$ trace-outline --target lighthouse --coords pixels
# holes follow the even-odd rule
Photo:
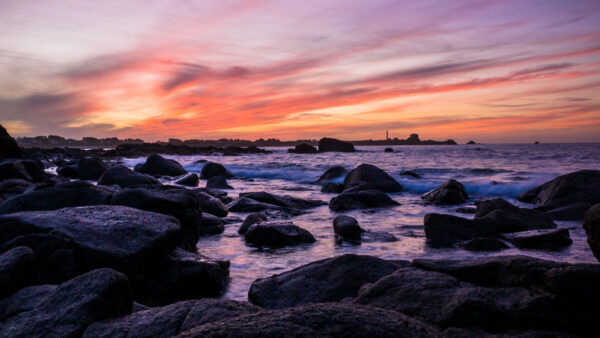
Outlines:
[[[389,141],[389,133],[386,129],[386,140]]]

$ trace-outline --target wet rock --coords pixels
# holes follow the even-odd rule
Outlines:
[[[317,180],[316,183],[321,183],[325,182],[344,176],[347,172],[347,171],[344,167],[340,166],[334,166],[325,171]]]
[[[21,312],[5,321],[0,328],[0,336],[7,337],[24,337],[28,336],[45,337],[77,337],[82,335],[88,325],[97,321],[125,315],[131,312],[132,302],[129,283],[125,275],[110,269],[97,269],[68,281],[48,292],[42,301],[29,311]]]
[[[97,158],[86,157],[80,159],[77,165],[78,173],[78,178],[85,180],[98,180],[104,173],[108,168],[108,167],[104,162]]]
[[[392,153],[394,152],[393,148],[386,148],[385,147],[384,152],[388,153]]]
[[[34,253],[29,247],[20,246],[0,254],[0,299],[25,286],[30,285],[34,272]]]
[[[559,208],[575,204],[584,203],[592,205],[600,202],[600,195],[597,193],[600,189],[600,170],[583,170],[560,176],[539,186],[519,195],[519,200],[525,202],[534,204],[541,207],[544,211],[548,211]],[[571,215],[572,219],[583,219],[583,213],[578,215]]]
[[[207,213],[203,213],[200,221],[197,226],[197,232],[200,236],[205,235],[219,234],[224,232],[225,226],[224,228],[225,223],[222,219],[216,216]]]
[[[146,160],[144,164],[136,168],[136,172],[137,171],[155,176],[178,176],[186,174],[188,172],[176,161],[171,159],[167,159],[157,154],[151,154]]]
[[[475,219],[471,220],[451,215],[443,214],[426,214],[424,218],[424,229],[428,244],[435,247],[451,246],[455,243],[480,237],[498,237],[499,233],[497,224],[487,218]]]
[[[343,141],[337,139],[329,138],[323,138],[319,141],[318,148],[318,152],[355,152],[355,149],[352,143]]]
[[[201,209],[204,212],[220,217],[224,217],[228,215],[228,210],[226,206],[219,199],[208,194],[203,192],[198,192],[196,195]]]
[[[318,153],[318,152],[317,148],[313,146],[306,143],[301,143],[303,144],[296,145],[294,149],[288,149],[288,152],[292,153],[307,154],[314,153]]]
[[[261,213],[255,212],[257,213],[252,213],[248,215],[240,227],[238,231],[239,234],[246,234],[246,233],[248,229],[251,225],[267,221],[267,216],[262,213]]]
[[[67,208],[51,211],[32,211],[9,214],[0,216],[0,243],[5,243],[18,237],[30,234],[49,233],[66,236],[72,240],[76,251],[76,256],[81,267],[85,271],[98,267],[109,267],[128,274],[141,268],[151,265],[154,260],[172,251],[180,232],[180,225],[175,218],[163,215],[121,206],[110,206],[101,205],[88,207]]]
[[[66,165],[68,166],[61,167],[56,170],[57,174],[63,177],[75,179],[79,178],[78,166],[76,165]]]
[[[313,262],[295,269],[265,278],[258,279],[252,283],[248,296],[249,301],[264,308],[285,308],[310,303],[317,303],[339,301],[348,297],[355,297],[360,287],[365,284],[374,282],[398,269],[399,265],[392,262],[369,256],[348,254]]]
[[[5,128],[0,124],[0,160],[10,158],[21,158],[21,150],[14,138],[12,138]]]
[[[224,177],[220,176],[213,176],[207,180],[206,187],[206,188],[213,189],[226,189],[230,190],[234,188],[233,187],[229,185],[227,181]]]
[[[37,285],[23,288],[6,298],[0,301],[0,322],[2,322],[8,318],[15,316],[19,313],[29,311],[35,308],[50,292],[57,287],[54,285]]]
[[[365,191],[351,192],[345,192],[331,199],[329,204],[329,208],[334,211],[340,211],[362,209],[373,208],[388,207],[400,205],[400,204],[392,199],[386,194],[377,190],[363,190]]]
[[[497,223],[500,232],[513,232],[529,230],[544,229],[552,229],[558,226],[547,216],[543,213],[535,210],[517,207],[500,198],[475,202],[476,206],[475,219],[487,218]]]
[[[387,232],[381,231],[366,230],[362,235],[360,239],[362,241],[360,242],[371,243],[383,243],[394,242],[399,241],[397,237]]]
[[[210,177],[220,176],[226,178],[232,178],[233,176],[224,166],[218,163],[210,162],[206,162],[206,163],[202,169],[201,173],[201,177],[205,179],[212,178]]]
[[[412,171],[403,171],[399,174],[403,176],[409,176],[418,179],[422,178],[422,176]]]
[[[44,173],[43,166],[38,161],[32,160],[8,160],[0,163],[0,181],[10,179],[19,179],[32,182],[39,182],[46,179],[47,175]]]
[[[4,214],[22,211],[45,210],[54,210],[67,207],[88,206],[94,205],[109,204],[110,199],[113,191],[107,187],[97,186],[85,181],[74,181],[70,182],[60,183],[52,186],[30,191],[20,195],[13,196],[0,204],[0,214]]]
[[[506,244],[497,238],[491,237],[479,237],[481,238],[476,238],[463,242],[458,245],[462,249],[470,251],[497,251],[509,248]]]
[[[584,202],[576,203],[568,205],[563,207],[559,207],[551,210],[544,213],[548,218],[555,220],[580,220],[585,213],[592,205],[592,204]]]
[[[327,182],[329,183],[324,184],[321,190],[321,192],[328,193],[335,193],[337,194],[343,192],[344,188],[344,185],[331,182]]]
[[[148,175],[133,171],[126,167],[122,165],[118,165],[110,168],[102,175],[98,181],[98,185],[117,185],[121,187],[130,187],[140,185],[156,184],[160,184],[158,180]]]
[[[428,192],[422,195],[421,198],[427,201],[431,202],[435,204],[447,205],[458,204],[464,203],[469,198],[467,193],[463,185],[459,182],[453,179],[449,179],[441,185],[435,189]]]
[[[437,328],[413,318],[391,311],[353,304],[325,303],[323,304],[310,304],[282,310],[263,310],[250,315],[240,316],[200,326],[183,333],[180,337],[206,337],[227,336],[236,337],[240,336],[249,337],[340,337],[430,337],[439,335]]]
[[[183,300],[219,296],[224,289],[229,273],[229,261],[218,261],[194,252],[190,252],[177,248],[175,250],[155,263],[153,268],[137,276],[132,281],[135,299],[140,303],[151,306],[163,305]]]
[[[382,170],[375,166],[368,164],[361,164],[356,168],[349,172],[345,178],[343,183],[346,189],[363,184],[370,184],[373,189],[388,193],[399,192],[403,190],[402,186],[394,179]]]
[[[600,204],[596,204],[587,211],[584,218],[583,227],[587,235],[587,241],[594,254],[596,258],[600,261]]]
[[[474,207],[459,207],[454,210],[454,212],[466,214],[475,214],[476,212],[476,208]]]
[[[311,233],[304,229],[295,225],[291,222],[272,221],[268,222],[263,222],[254,224],[249,227],[245,235],[245,241],[257,246],[278,247],[296,245],[303,243],[311,243],[315,242],[315,239]]]
[[[289,213],[299,214],[302,213],[298,210],[292,210],[286,207],[282,207],[277,205],[259,202],[250,198],[245,197],[241,197],[234,200],[227,205],[228,210],[232,212],[257,212],[269,210],[277,210]]]
[[[345,238],[352,239],[359,239],[361,235],[365,230],[360,227],[357,220],[349,216],[341,215],[336,217],[333,221],[333,226],[335,234]]]
[[[520,232],[509,234],[502,236],[519,248],[536,249],[543,249],[554,250],[563,248],[563,247],[571,245],[572,241],[568,230],[563,228],[564,229],[542,230],[536,230]]]
[[[199,183],[199,177],[197,174],[193,173],[189,173],[173,182],[176,184],[193,187],[197,187]]]
[[[209,299],[183,301],[161,307],[155,307],[131,314],[125,317],[107,321],[97,322],[89,326],[82,337],[149,337],[164,338],[176,336],[182,332],[209,323],[218,322],[243,315],[259,312],[260,308],[249,303],[231,300]]]
[[[543,282],[545,287],[553,293],[567,297],[572,300],[580,302],[587,300],[594,302],[600,301],[600,290],[597,286],[600,282],[600,264],[565,264],[564,266],[552,268],[545,272],[543,276]],[[580,307],[579,311],[591,307]]]
[[[228,225],[229,224],[233,224],[240,223],[240,224],[244,221],[242,218],[235,216],[229,216],[221,218],[224,224]]]
[[[291,196],[284,195],[280,196],[272,194],[262,191],[259,192],[254,192],[240,193],[240,197],[249,198],[259,202],[265,203],[282,207],[293,209],[301,210],[305,210],[328,204],[320,200],[315,200],[303,199]]]
[[[9,179],[7,180],[0,181],[0,203],[5,200],[17,195],[23,194],[35,185],[31,182],[20,179]]]

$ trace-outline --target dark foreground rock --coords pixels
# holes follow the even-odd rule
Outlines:
[[[208,194],[203,192],[198,192],[196,195],[201,209],[205,212],[220,217],[224,217],[228,215],[228,210],[224,203],[219,199]]]
[[[0,327],[0,337],[80,337],[89,325],[94,322],[125,315],[131,312],[132,306],[132,301],[129,284],[126,276],[111,269],[97,269],[89,272],[64,283],[44,294],[36,305],[31,310],[21,312],[7,319]]]
[[[333,227],[335,234],[348,239],[360,239],[361,235],[365,230],[360,227],[357,220],[349,216],[341,215],[336,217],[333,221]]]
[[[30,285],[33,280],[34,270],[34,253],[29,247],[20,246],[0,254],[0,299],[25,286]]]
[[[371,190],[373,189],[388,193],[399,192],[403,190],[402,186],[394,179],[382,170],[375,166],[368,164],[362,164],[350,171],[345,178],[343,183],[346,189],[364,184],[368,184]]]
[[[125,317],[112,320],[97,322],[89,326],[82,337],[148,337],[165,338],[175,336],[183,332],[208,323],[219,322],[243,315],[250,314],[260,311],[259,307],[248,303],[230,300],[210,299],[184,301],[161,307],[157,307],[133,313]]]
[[[104,173],[109,167],[101,160],[97,158],[91,157],[86,157],[79,160],[77,166],[77,178],[85,180],[98,180]]]
[[[481,238],[476,238],[460,243],[459,246],[461,248],[470,251],[497,251],[505,249],[510,247],[500,240],[500,239],[492,237],[479,237]]]
[[[360,287],[367,283],[372,283],[400,268],[398,264],[373,257],[348,254],[313,262],[295,269],[265,278],[258,279],[252,284],[248,294],[249,301],[262,307],[269,308],[280,308],[296,306],[301,304],[339,301],[348,297],[355,297]]]
[[[197,187],[199,183],[199,177],[197,174],[193,173],[189,173],[179,178],[173,182],[176,184],[193,187]]]
[[[487,218],[497,223],[500,232],[511,232],[542,229],[553,229],[557,227],[550,217],[539,211],[515,206],[505,200],[500,198],[476,202],[475,218],[480,219]]]
[[[148,157],[143,165],[136,167],[136,171],[149,174],[155,176],[178,176],[186,174],[188,172],[176,161],[171,159],[167,159],[157,154],[153,154]]]
[[[283,310],[265,310],[250,314],[199,326],[180,335],[180,337],[430,337],[439,336],[440,332],[433,326],[422,322],[416,319],[391,311],[353,304],[326,303],[322,304],[310,304]]]
[[[20,179],[10,179],[6,180],[0,181],[0,202],[1,202],[14,196],[22,194],[29,190],[31,188],[35,186],[32,182],[27,181]]]
[[[428,244],[435,247],[451,246],[455,243],[481,237],[499,237],[499,231],[496,223],[486,218],[472,220],[445,214],[426,214],[424,218],[424,229]]]
[[[225,190],[233,189],[233,187],[229,185],[225,177],[219,176],[213,176],[207,180],[206,187],[206,188],[213,189],[227,189]]]
[[[563,247],[571,245],[572,241],[570,237],[568,229],[564,229],[541,230],[536,230],[520,232],[509,234],[502,236],[519,248],[532,249],[538,249],[555,250],[562,249]]]
[[[587,211],[584,218],[583,228],[585,229],[587,236],[587,241],[594,254],[596,258],[600,261],[600,204],[596,204]]]
[[[201,173],[201,177],[205,179],[208,179],[212,177],[219,176],[226,178],[232,178],[233,176],[224,166],[218,163],[210,162],[206,162],[206,163],[202,169]]]
[[[329,204],[329,208],[334,211],[341,211],[372,208],[389,207],[401,205],[386,194],[377,190],[363,190],[365,191],[351,192],[345,192],[331,199]]]
[[[47,296],[50,291],[54,290],[58,286],[54,285],[36,285],[23,288],[0,301],[0,322],[4,322],[7,318],[13,317],[20,313],[32,310]]]
[[[347,172],[347,171],[344,167],[340,166],[335,166],[328,169],[317,179],[316,183],[323,183],[344,176]]]
[[[591,206],[600,202],[600,195],[596,192],[600,191],[600,170],[583,170],[560,176],[520,195],[519,200],[525,202],[534,204],[540,207],[543,211],[548,211],[571,205],[583,203]],[[564,213],[562,219],[568,218],[575,220],[584,218],[582,212],[586,208],[578,207],[579,213],[572,213],[566,218]]]
[[[280,196],[261,191],[262,192],[255,192],[241,193],[239,198],[228,205],[229,211],[240,212],[257,212],[267,210],[277,210],[293,214],[299,214],[306,210],[327,204],[320,200],[307,200],[286,195]]]
[[[0,160],[8,158],[21,158],[21,150],[14,138],[12,138],[5,128],[0,124]]]
[[[437,204],[445,205],[460,204],[466,202],[469,198],[469,197],[463,185],[459,182],[453,179],[449,179],[441,185],[435,189],[428,192],[422,195],[421,198],[432,203]]]
[[[79,177],[78,168],[76,164],[70,164],[72,165],[68,165],[58,168],[56,172],[59,175],[66,178],[78,179]]]
[[[329,183],[325,183],[321,189],[321,192],[328,193],[333,193],[337,194],[342,193],[344,189],[344,185],[331,182],[327,182]]]
[[[313,146],[306,143],[302,143],[297,145],[292,149],[288,149],[288,152],[292,153],[305,154],[318,153],[318,152],[317,148]]]
[[[278,247],[291,245],[295,245],[303,243],[311,243],[315,242],[315,239],[311,233],[304,229],[295,225],[291,222],[273,221],[268,222],[262,222],[251,225],[248,229],[245,235],[245,241],[257,246]]]
[[[10,179],[20,179],[32,182],[40,182],[48,178],[44,171],[43,165],[39,161],[33,160],[7,160],[0,163],[0,181]]]
[[[349,142],[342,141],[337,139],[329,138],[323,138],[319,141],[318,148],[318,152],[356,152],[353,144]]]
[[[98,185],[117,185],[121,187],[130,187],[139,185],[158,184],[160,182],[151,176],[130,170],[130,169],[122,165],[118,165],[110,168],[102,175],[98,181]]]

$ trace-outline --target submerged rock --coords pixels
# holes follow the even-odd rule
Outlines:
[[[426,193],[421,196],[422,199],[426,200],[435,204],[449,205],[454,204],[460,204],[466,202],[469,198],[469,197],[463,185],[459,182],[453,179],[449,179],[437,188]]]
[[[586,232],[587,236],[587,241],[594,254],[596,258],[600,261],[600,204],[596,204],[586,212],[584,219],[583,226]]]
[[[399,268],[398,264],[374,257],[349,254],[317,261],[302,266],[270,277],[258,279],[252,283],[248,295],[249,301],[264,308],[285,308],[310,303],[317,303],[339,301],[348,297],[355,297],[362,285],[374,282]]]
[[[333,221],[333,226],[335,234],[345,238],[352,239],[359,239],[361,235],[365,230],[360,227],[357,220],[349,216],[341,215],[336,217]]]
[[[564,229],[538,230],[527,231],[508,234],[502,236],[519,248],[534,249],[550,249],[548,250],[559,249],[571,245],[572,241],[568,230],[563,228]]]
[[[388,207],[400,205],[400,204],[392,199],[386,194],[377,190],[363,190],[365,191],[351,192],[345,192],[331,199],[329,204],[329,208],[334,211],[340,211],[362,209],[373,208]]]
[[[337,194],[343,192],[344,188],[343,184],[339,184],[331,182],[327,182],[329,183],[324,184],[321,190],[321,192],[328,193],[335,193]]]
[[[178,176],[186,174],[188,172],[176,161],[171,159],[167,159],[157,154],[151,154],[143,165],[136,167],[136,171],[137,171],[155,176]]]
[[[277,210],[293,214],[300,214],[304,211],[313,208],[327,204],[320,200],[307,200],[285,195],[281,196],[275,195],[265,192],[249,192],[247,193],[241,193],[239,198],[228,205],[229,211],[240,212],[256,212],[270,210]]]
[[[319,141],[318,148],[318,152],[356,152],[353,144],[349,142],[342,141],[337,139],[329,138],[323,138]]]
[[[212,177],[219,176],[226,178],[232,178],[233,176],[224,166],[218,163],[210,162],[206,162],[206,163],[202,169],[201,173],[201,177],[205,179],[208,179]]]
[[[382,170],[370,164],[361,164],[356,168],[349,172],[345,178],[343,183],[346,189],[364,184],[369,184],[370,188],[372,189],[390,193],[395,192],[399,192],[403,190],[402,186],[394,179]]]
[[[189,173],[178,179],[174,182],[176,184],[193,187],[197,187],[199,183],[199,177],[197,174],[193,173]]]
[[[130,170],[130,169],[122,165],[117,165],[119,166],[112,167],[106,170],[106,172],[102,175],[98,181],[98,185],[117,185],[121,187],[130,187],[140,185],[156,184],[160,184],[158,180],[157,180],[151,176]]]
[[[340,166],[335,166],[328,169],[317,179],[316,183],[322,183],[344,176],[347,172],[347,171],[344,167]]]
[[[312,243],[316,240],[310,232],[289,222],[273,221],[269,222],[262,222],[251,225],[246,232],[245,237],[246,242],[259,246],[278,247],[292,245],[297,245],[303,243]]]
[[[418,179],[422,178],[422,176],[412,171],[403,171],[399,174],[403,176],[409,176]]]

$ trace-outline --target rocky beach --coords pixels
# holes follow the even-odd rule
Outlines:
[[[579,145],[580,154],[567,160],[546,154],[571,151],[576,146],[560,145],[497,146],[417,145],[393,147],[360,147],[335,139],[324,139],[317,145],[301,144],[292,149],[247,147],[207,148],[145,144],[125,144],[109,150],[23,149],[0,127],[0,337],[58,336],[65,337],[237,337],[294,336],[470,337],[493,336],[545,337],[595,336],[600,296],[600,180],[598,144]],[[538,168],[539,163],[552,163],[552,168]]]

